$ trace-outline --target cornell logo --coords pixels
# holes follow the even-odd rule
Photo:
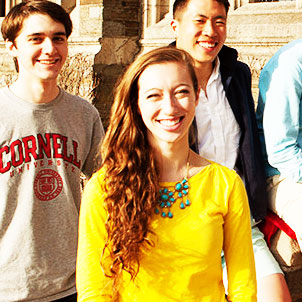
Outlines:
[[[34,183],[34,191],[37,198],[43,201],[48,201],[53,199],[59,195],[62,190],[63,186],[62,179],[60,175],[55,171],[50,169],[44,169],[39,172],[36,177]]]

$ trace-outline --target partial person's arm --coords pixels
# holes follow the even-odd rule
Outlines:
[[[275,61],[275,65],[271,65],[269,69],[262,72],[259,83],[259,98],[266,99],[263,116],[263,126],[265,141],[269,164],[277,168],[282,175],[295,181],[302,181],[302,147],[298,142],[298,140],[302,141],[301,125],[302,116],[300,111],[301,107],[302,83],[302,58],[299,52],[300,59],[292,59],[293,54],[291,50],[280,55]]]
[[[99,113],[98,113],[95,108],[95,114],[90,118],[94,118],[93,129],[92,128],[91,139],[91,143],[89,147],[89,152],[87,156],[82,170],[86,176],[91,177],[92,174],[99,168],[100,168],[102,160],[101,161],[100,152],[100,146],[105,134],[104,135],[104,130]]]
[[[103,207],[103,197],[99,181],[99,175],[97,172],[90,180],[85,187],[81,204],[79,224],[79,236],[77,257],[76,282],[79,302],[100,302],[111,301],[110,297],[111,293],[111,279],[106,277],[103,272],[101,266],[101,257],[107,234],[105,228],[106,213]]]
[[[224,245],[223,247],[226,261],[228,276],[228,300],[234,302],[253,302],[257,301],[256,284],[256,278],[254,258],[251,235],[250,213],[246,194],[244,186],[238,175],[235,181],[228,202],[228,212],[225,217],[224,230]]]

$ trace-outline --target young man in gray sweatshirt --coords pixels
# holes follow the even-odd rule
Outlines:
[[[77,241],[78,216],[81,194],[80,172],[90,176],[94,169],[94,161],[100,141],[104,132],[98,112],[92,105],[85,100],[69,94],[57,86],[57,77],[66,59],[68,51],[67,40],[72,30],[72,23],[69,16],[62,7],[52,2],[39,0],[23,2],[13,7],[3,21],[1,29],[8,53],[15,59],[18,71],[18,79],[9,86],[0,89],[0,270],[0,301],[76,301],[75,272]]]

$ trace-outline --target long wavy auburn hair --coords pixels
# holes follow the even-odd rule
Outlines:
[[[153,242],[148,239],[148,234],[152,233],[150,224],[158,198],[158,178],[159,170],[156,164],[153,152],[147,138],[147,129],[141,117],[138,106],[138,81],[143,71],[150,65],[175,62],[184,65],[188,70],[192,79],[194,90],[197,96],[198,84],[194,69],[193,60],[189,54],[184,51],[171,47],[162,47],[149,52],[139,57],[129,66],[116,85],[109,126],[101,148],[101,155],[103,159],[103,167],[105,174],[103,189],[105,193],[105,206],[108,213],[108,218],[106,222],[107,240],[103,253],[101,264],[106,275],[114,279],[114,287],[113,300],[118,302],[118,286],[120,274],[124,270],[130,273],[132,280],[138,274],[141,250],[144,248],[153,246]],[[109,255],[110,267],[104,267],[108,260],[105,255]]]

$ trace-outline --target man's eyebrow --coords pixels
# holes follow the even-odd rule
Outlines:
[[[28,37],[35,36],[39,36],[46,35],[42,32],[39,32],[35,33],[31,33],[27,35]],[[66,36],[66,33],[64,32],[57,32],[53,33],[53,36]]]
[[[57,36],[58,35],[62,35],[66,36],[66,32],[57,32],[53,34]]]
[[[211,18],[214,19],[225,19],[226,21],[227,17],[223,15],[218,15]],[[197,14],[196,17],[204,18],[208,19],[210,17],[201,14]]]
[[[220,15],[216,16],[212,19],[222,19],[226,20],[227,18],[227,17],[223,15]]]
[[[38,32],[36,33],[31,33],[26,36],[39,36],[43,34]]]

